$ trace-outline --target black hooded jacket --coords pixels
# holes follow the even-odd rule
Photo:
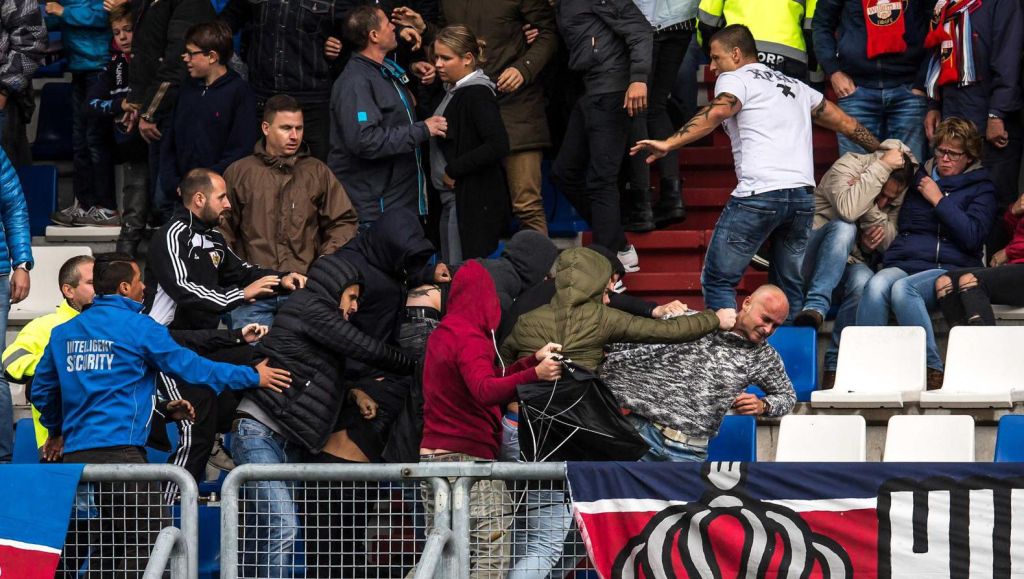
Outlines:
[[[433,268],[428,262],[436,250],[425,236],[417,216],[410,210],[396,207],[385,211],[379,219],[334,254],[343,258],[360,272],[364,282],[358,310],[352,317],[351,321],[358,329],[388,344],[396,344],[399,315],[405,304],[407,288],[433,282]]]
[[[347,358],[393,373],[409,375],[415,366],[404,354],[359,330],[355,325],[346,321],[339,309],[340,296],[346,287],[364,283],[359,270],[337,254],[316,259],[309,271],[307,287],[294,293],[276,315],[272,329],[259,347],[259,352],[269,358],[271,366],[288,370],[292,379],[291,387],[279,393],[266,389],[253,390],[248,396],[273,417],[291,438],[302,443],[310,452],[319,452],[333,430],[348,390],[343,378]]]
[[[496,259],[482,259],[481,263],[491,276],[494,281],[503,315],[523,292],[542,281],[549,272],[558,256],[558,250],[548,237],[538,232],[530,230],[523,230],[513,235],[506,245],[500,257]]]

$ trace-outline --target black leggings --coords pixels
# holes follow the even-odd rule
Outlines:
[[[939,301],[944,316],[950,327],[958,325],[995,325],[995,320],[992,303],[1019,307],[1024,306],[1024,264],[1012,264],[993,268],[980,268],[956,270],[946,273],[952,283],[952,291]],[[959,279],[966,274],[973,274],[978,283],[964,286]]]

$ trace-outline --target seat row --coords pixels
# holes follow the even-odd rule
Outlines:
[[[1024,344],[1024,326],[960,326],[952,328],[949,334],[944,379],[941,389],[926,392],[925,329],[918,327],[879,326],[875,327],[849,327],[844,330],[839,355],[834,389],[812,392],[810,399],[812,407],[843,408],[860,408],[875,407],[902,408],[906,402],[918,402],[926,408],[1011,408],[1015,402],[1024,401],[1024,357],[1018,353]]]

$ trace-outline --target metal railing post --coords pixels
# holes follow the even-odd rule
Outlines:
[[[179,550],[179,543],[181,539],[181,531],[175,527],[164,527],[159,533],[152,550],[143,575],[143,579],[161,579],[174,552]]]
[[[475,478],[462,476],[456,479],[453,487],[451,504],[453,561],[455,565],[454,573],[450,576],[462,579],[468,579],[471,563],[470,532],[471,521],[470,516],[470,494],[472,486],[476,482]]]
[[[86,464],[83,469],[81,482],[150,482],[163,483],[170,482],[178,485],[180,492],[180,546],[184,556],[184,574],[179,576],[188,579],[198,579],[198,487],[191,475],[181,467],[164,464]],[[162,498],[162,492],[156,491],[156,495]]]
[[[221,555],[220,567],[221,579],[237,579],[238,565],[239,495],[240,487],[246,481],[244,465],[231,470],[222,485],[221,496],[221,519],[220,523]]]

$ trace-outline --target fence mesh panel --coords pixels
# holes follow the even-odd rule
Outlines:
[[[414,566],[423,547],[427,526],[426,514],[421,498],[421,483],[417,481],[249,481],[242,485],[239,493],[238,578],[291,577],[322,578],[368,578],[404,577]]]
[[[79,485],[68,529],[65,546],[55,577],[64,578],[82,577],[139,578],[145,568],[152,548],[161,528],[175,524],[171,510],[164,502],[163,484],[157,482],[89,482]]]
[[[470,494],[470,541],[472,577],[521,579],[549,577],[555,579],[574,576],[576,571],[588,568],[587,556],[585,548],[572,516],[568,494],[564,480],[540,480],[518,481],[481,480],[475,483]]]

